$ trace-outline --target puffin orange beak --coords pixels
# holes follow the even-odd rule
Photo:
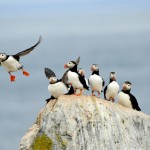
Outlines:
[[[53,78],[52,80],[51,78],[50,83],[52,83],[53,85],[54,81]]]
[[[116,81],[116,79],[114,75],[112,78],[113,81]]]
[[[64,68],[68,68],[67,63],[66,65],[65,63]]]
[[[122,90],[126,90],[126,85],[124,83],[122,88],[124,89]]]
[[[81,75],[84,76],[84,72],[82,70]]]
[[[91,66],[90,70],[93,71],[93,67]]]

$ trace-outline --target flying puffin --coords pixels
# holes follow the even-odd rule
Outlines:
[[[91,67],[92,74],[89,78],[89,84],[91,87],[92,92],[92,96],[95,96],[94,92],[98,92],[98,96],[100,99],[100,96],[102,89],[105,84],[105,82],[101,76],[99,74],[99,68],[97,64],[93,64]]]
[[[89,90],[89,88],[86,83],[85,78],[78,73],[77,68],[78,63],[79,65],[80,57],[75,61],[71,61],[69,62],[64,65],[64,68],[69,68],[66,72],[66,77],[64,78],[67,78],[67,83],[72,86],[74,90],[74,94],[78,96],[81,95],[82,95],[82,90],[84,89]],[[80,93],[77,93],[77,90],[80,90]]]
[[[124,83],[122,87],[122,91],[119,92],[118,97],[118,103],[123,106],[126,107],[134,109],[138,111],[141,111],[140,106],[139,108],[138,103],[135,97],[130,93],[132,84],[128,81],[124,82]]]
[[[116,76],[115,72],[110,72],[110,77],[109,75],[110,80],[109,84],[104,88],[104,98],[107,100],[111,101],[111,99],[113,103],[115,101],[115,97],[116,97],[119,91],[119,86],[117,82],[116,81]]]
[[[30,53],[41,41],[41,37],[40,35],[39,41],[33,46],[29,48],[14,55],[8,55],[4,53],[0,53],[0,66],[4,66],[5,70],[6,69],[10,76],[10,80],[13,81],[15,81],[15,76],[11,74],[11,72],[15,72],[16,71],[21,70],[23,71],[23,75],[28,76],[29,76],[29,73],[27,72],[23,69],[23,65],[19,62],[20,58],[21,57],[26,55]]]
[[[55,74],[51,69],[47,68],[45,68],[45,74],[48,79],[50,83],[48,87],[48,90],[51,95],[51,98],[50,98],[46,100],[47,102],[47,104],[50,100],[58,98],[60,95],[64,95],[64,94],[68,93],[68,87],[69,89],[68,85],[65,84],[62,79],[59,79],[59,81]]]

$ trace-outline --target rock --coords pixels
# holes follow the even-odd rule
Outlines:
[[[35,123],[24,136],[21,140],[19,150],[81,150],[150,150],[150,116],[138,111],[126,108],[118,104],[103,100],[97,98],[92,96],[84,96],[64,95],[55,100],[51,101],[43,108],[39,114]]]

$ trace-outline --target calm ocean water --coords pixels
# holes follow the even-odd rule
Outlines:
[[[107,85],[109,72],[115,71],[117,75],[118,82],[121,86],[123,82],[127,80],[131,81],[133,85],[132,89],[132,93],[136,96],[138,101],[141,108],[145,113],[150,114],[149,106],[150,104],[149,98],[150,96],[149,89],[150,79],[149,81],[150,72],[149,68],[150,62],[149,58],[150,54],[149,48],[150,46],[148,39],[150,39],[149,35],[144,35],[141,39],[141,35],[124,35],[121,37],[116,35],[112,36],[83,36],[77,37],[77,36],[61,38],[63,37],[50,37],[46,36],[43,36],[43,40],[37,49],[28,56],[21,59],[21,61],[26,69],[26,70],[30,72],[30,77],[24,77],[21,72],[14,73],[16,76],[16,83],[10,83],[9,76],[1,66],[0,70],[1,74],[0,79],[1,96],[0,101],[1,102],[0,109],[0,117],[1,121],[0,128],[0,142],[1,140],[0,149],[3,150],[10,150],[10,144],[13,149],[17,149],[20,141],[22,137],[33,123],[36,119],[36,117],[41,108],[45,106],[45,99],[50,96],[47,90],[48,82],[44,74],[44,67],[50,67],[56,74],[60,79],[65,71],[63,65],[70,60],[75,60],[79,55],[81,59],[79,66],[85,69],[87,79],[91,75],[90,69],[90,65],[94,63],[98,64],[100,68],[100,74],[105,80]],[[18,39],[13,41],[17,44]],[[89,91],[85,94],[91,94]]]

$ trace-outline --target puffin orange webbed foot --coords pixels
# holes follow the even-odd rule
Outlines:
[[[27,76],[31,75],[29,73],[23,70],[23,75]]]
[[[80,89],[80,93],[76,94],[76,96],[78,96],[82,95],[82,89]]]
[[[14,75],[10,75],[10,78],[11,82],[15,81],[15,76]]]
[[[92,96],[95,96],[94,92],[92,92]]]
[[[80,96],[82,94],[78,93],[80,94],[76,94],[76,96]]]

